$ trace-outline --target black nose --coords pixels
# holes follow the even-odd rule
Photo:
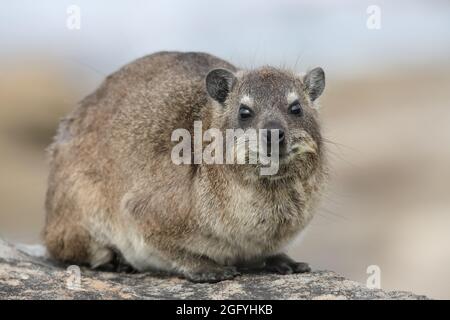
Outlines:
[[[273,142],[275,142],[274,140],[276,136],[276,133],[275,136],[272,136],[272,130],[277,130],[278,132],[278,142],[279,144],[283,142],[285,138],[285,135],[284,130],[280,129],[276,128],[278,129],[271,128],[273,129],[267,129],[267,143],[270,144]]]

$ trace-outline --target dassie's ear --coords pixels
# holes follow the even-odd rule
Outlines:
[[[206,88],[208,93],[212,98],[222,104],[226,99],[234,84],[236,80],[235,75],[231,71],[224,69],[213,69],[207,74],[206,79]]]
[[[325,85],[325,74],[322,68],[318,67],[308,72],[304,78],[305,91],[309,94],[311,101],[313,101],[317,99],[322,93],[324,89]]]

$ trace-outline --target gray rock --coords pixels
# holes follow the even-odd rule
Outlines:
[[[61,266],[51,261],[42,254],[46,251],[41,246],[14,246],[0,239],[0,299],[319,299],[427,299],[427,297],[399,291],[388,292],[380,290],[370,289],[356,282],[348,280],[331,271],[315,271],[305,274],[286,275],[264,274],[246,274],[232,281],[225,281],[214,284],[195,284],[169,275],[143,273],[139,274],[103,272],[75,266]]]

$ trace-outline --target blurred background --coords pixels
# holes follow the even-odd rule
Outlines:
[[[321,65],[327,73],[327,85],[321,101],[325,135],[330,154],[331,181],[321,209],[303,237],[289,248],[291,254],[318,269],[331,269],[351,279],[366,283],[368,265],[378,265],[381,271],[381,285],[383,289],[409,290],[435,298],[450,298],[450,1],[299,1],[289,0],[267,1],[166,1],[64,1],[16,1],[0,1],[0,236],[12,241],[28,243],[39,243],[44,219],[44,199],[48,169],[44,151],[56,129],[58,119],[70,110],[86,95],[94,90],[107,75],[136,58],[161,50],[206,51],[246,68],[269,64],[303,71]]]

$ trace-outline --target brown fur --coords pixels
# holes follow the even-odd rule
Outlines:
[[[208,54],[194,53],[161,52],[137,60],[107,78],[98,90],[83,100],[79,106],[61,122],[55,141],[50,148],[51,166],[46,204],[47,216],[44,237],[49,252],[55,259],[75,263],[86,263],[96,267],[110,262],[114,252],[120,253],[129,264],[140,270],[152,268],[174,271],[194,281],[216,281],[234,277],[237,273],[233,267],[276,255],[283,246],[307,225],[313,214],[325,173],[324,157],[316,111],[308,94],[308,88],[301,78],[293,74],[268,67],[253,71],[240,71],[228,63]],[[186,128],[192,133],[194,120],[203,120],[203,130],[212,127],[223,129],[240,127],[235,120],[240,97],[246,92],[258,98],[261,107],[285,104],[280,97],[293,88],[298,91],[305,115],[301,123],[274,109],[270,113],[268,107],[256,126],[262,128],[267,118],[276,118],[289,128],[288,134],[293,137],[306,131],[317,146],[317,152],[303,156],[281,167],[278,178],[259,178],[251,165],[175,165],[170,157],[173,144],[170,140],[173,129]],[[213,68],[225,68],[235,74],[237,80],[223,105],[208,96],[205,86],[205,77]],[[307,270],[280,254],[275,270],[286,264],[292,268],[283,272],[299,272]]]

